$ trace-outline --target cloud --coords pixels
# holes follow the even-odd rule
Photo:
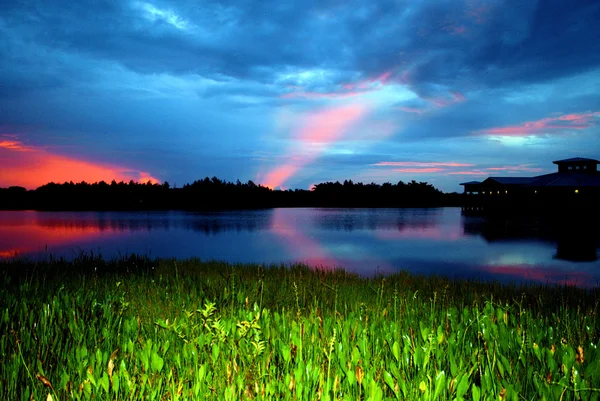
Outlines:
[[[600,112],[586,112],[588,113],[571,114],[563,115],[556,117],[549,117],[534,121],[530,121],[519,125],[489,128],[476,132],[479,134],[488,135],[513,136],[526,136],[540,134],[545,134],[575,130],[583,130],[596,126],[596,117],[600,116]]]
[[[426,168],[411,168],[395,169],[394,171],[398,172],[407,173],[432,173],[446,171],[442,168],[439,168],[430,167]]]
[[[102,181],[109,182],[113,180],[120,181],[130,181],[158,183],[160,181],[146,171],[136,171],[129,168],[81,160],[53,153],[43,148],[26,145],[18,141],[10,140],[2,140],[0,144],[0,187],[17,186],[22,186],[30,189],[34,189],[50,182],[55,182],[59,183],[72,181],[77,182],[85,181],[89,183]]]
[[[391,162],[386,161],[382,162],[379,162],[372,165],[377,166],[387,166],[396,167],[400,166],[405,167],[403,166],[424,167],[434,167],[438,166],[447,167],[464,167],[473,166],[473,164],[466,163],[446,162],[417,162],[413,161],[395,162]]]
[[[490,167],[486,168],[486,170],[493,171],[499,171],[520,172],[533,172],[537,173],[545,171],[544,170],[544,169],[537,167],[530,167],[529,165],[521,164],[519,165],[495,167]]]

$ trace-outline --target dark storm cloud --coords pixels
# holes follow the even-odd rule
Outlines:
[[[197,5],[184,2],[99,1],[95,2],[10,2],[5,9],[0,27],[5,44],[0,46],[3,70],[9,73],[2,78],[4,92],[14,90],[15,82],[24,88],[65,84],[64,69],[40,72],[47,65],[55,65],[62,54],[79,54],[88,58],[116,62],[140,73],[197,74],[216,78],[225,77],[269,83],[287,70],[322,68],[334,70],[337,74],[315,89],[326,92],[356,74],[366,77],[392,70],[396,80],[405,79],[417,93],[425,97],[433,96],[440,91],[439,84],[455,88],[513,85],[522,82],[537,82],[583,71],[600,65],[600,32],[596,22],[600,20],[600,3],[593,1],[566,2],[561,0],[520,2],[514,1],[389,1],[313,2],[299,1],[285,2],[202,2]],[[17,74],[11,63],[23,66],[27,76]],[[298,85],[292,77],[281,84]]]

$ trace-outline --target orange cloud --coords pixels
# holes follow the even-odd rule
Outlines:
[[[20,142],[11,140],[3,140],[5,141],[0,141],[0,148],[8,149],[13,150],[23,150],[23,151],[27,150],[27,148],[23,146]]]
[[[21,186],[31,189],[36,188],[49,182],[55,182],[59,183],[72,181],[77,182],[85,181],[90,183],[102,181],[109,182],[113,180],[120,181],[130,181],[159,183],[158,179],[146,172],[140,171],[133,171],[128,168],[106,164],[83,161],[70,157],[55,154],[41,147],[29,146],[15,140],[5,140],[0,142],[0,187],[11,186]]]
[[[326,109],[312,113],[309,117],[303,120],[302,127],[295,133],[294,138],[302,145],[313,145],[318,144],[327,146],[341,138],[349,129],[354,124],[366,113],[367,107],[362,104],[353,104],[349,105]],[[274,188],[279,187],[306,165],[314,160],[322,152],[314,149],[302,156],[296,156],[295,149],[290,151],[285,159],[290,160],[289,162],[277,167],[266,175],[262,180],[264,185],[270,188]]]
[[[589,112],[587,113],[562,115],[558,117],[550,117],[534,121],[526,122],[520,125],[488,128],[477,132],[478,134],[491,135],[514,136],[526,136],[568,130],[584,130],[596,125],[595,117],[600,116],[600,112]]]

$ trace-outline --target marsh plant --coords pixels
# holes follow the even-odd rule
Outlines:
[[[0,264],[2,281],[0,339],[0,399],[17,400],[351,400],[594,400],[600,397],[600,355],[598,347],[598,291],[565,286],[509,285],[409,275],[405,272],[365,279],[341,270],[328,271],[301,266],[231,265],[217,262],[153,260],[133,256],[107,262],[97,257],[83,257],[73,261],[51,260],[45,262],[9,261]]]

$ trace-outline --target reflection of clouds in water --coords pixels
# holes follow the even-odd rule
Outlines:
[[[235,262],[276,264],[300,262],[320,267],[341,267],[364,276],[407,270],[413,273],[443,275],[449,277],[519,282],[531,280],[543,283],[558,283],[571,282],[581,285],[595,284],[600,274],[600,262],[573,263],[565,260],[565,254],[581,253],[581,242],[569,243],[558,250],[557,241],[546,230],[542,239],[518,230],[492,229],[479,222],[462,218],[458,208],[432,209],[315,209],[308,208],[198,213],[177,212],[0,212],[0,259],[12,258],[17,252],[22,255],[48,252],[69,258],[78,255],[80,251],[101,251],[106,259],[123,253],[134,252],[152,256],[184,258],[197,257]]]
[[[588,272],[582,271],[564,270],[551,267],[544,267],[524,265],[509,265],[505,266],[497,265],[483,268],[496,277],[501,275],[516,281],[530,281],[545,284],[549,284],[570,285],[584,287],[593,287],[598,285],[598,278]]]

